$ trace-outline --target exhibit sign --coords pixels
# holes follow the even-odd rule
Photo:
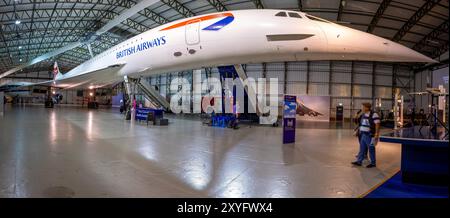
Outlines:
[[[297,102],[297,96],[285,95],[284,98],[283,122],[283,144],[294,143],[295,141],[296,118]]]
[[[158,117],[162,117],[164,111],[160,109],[144,108],[136,108],[135,119],[136,120],[140,121],[144,121],[147,120],[147,117],[150,112],[154,112],[155,113],[154,116]]]
[[[317,121],[325,121],[329,122],[330,118],[330,96],[314,96],[300,95],[296,97],[298,106],[296,112],[298,120]]]

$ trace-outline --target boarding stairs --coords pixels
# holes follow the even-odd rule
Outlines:
[[[147,100],[149,100],[151,104],[157,108],[162,108],[166,110],[170,109],[170,103],[162,96],[151,86],[146,81],[139,78],[138,79],[126,77],[125,82],[126,93],[128,96],[128,101],[127,102],[129,106],[129,108],[131,108],[133,100],[132,98],[134,94],[137,94],[136,89],[138,88]]]

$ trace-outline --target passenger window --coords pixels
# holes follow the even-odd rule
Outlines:
[[[283,17],[287,17],[287,16],[286,12],[280,12],[275,15],[276,16]]]
[[[303,18],[297,13],[289,12],[289,17],[298,18]]]

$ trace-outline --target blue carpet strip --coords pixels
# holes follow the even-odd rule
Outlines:
[[[422,185],[403,183],[401,177],[401,172],[399,172],[392,177],[376,188],[365,196],[365,198],[448,198],[449,194],[448,190],[448,186],[436,186]]]

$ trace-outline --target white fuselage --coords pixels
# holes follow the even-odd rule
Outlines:
[[[345,60],[406,62],[434,62],[432,59],[399,44],[377,36],[356,30],[323,20],[319,20],[304,13],[282,10],[243,10],[223,12],[188,18],[163,25],[129,39],[107,50],[63,75],[57,75],[56,81],[70,78],[114,65],[125,65],[107,79],[121,81],[125,75],[136,77],[168,72],[226,65],[253,63],[286,61]],[[214,30],[203,30],[217,23]],[[295,13],[301,17],[289,17],[289,13]],[[275,15],[281,12],[285,12],[287,17]],[[94,84],[102,81],[93,81]]]

